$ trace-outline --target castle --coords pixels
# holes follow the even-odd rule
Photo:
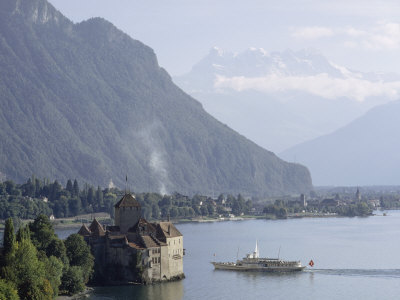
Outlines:
[[[125,194],[120,201],[115,204],[115,225],[103,227],[95,218],[90,226],[82,225],[78,233],[83,236],[85,240],[90,246],[95,259],[95,280],[100,283],[120,284],[137,282],[142,283],[149,283],[161,281],[177,280],[184,278],[183,267],[183,236],[171,222],[150,223],[141,217],[141,206],[132,194]]]

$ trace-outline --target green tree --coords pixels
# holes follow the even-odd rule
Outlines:
[[[79,214],[82,208],[81,205],[81,201],[79,197],[72,197],[74,198],[70,198],[68,202],[69,211],[72,216],[75,216]]]
[[[207,207],[208,212],[210,216],[214,215],[215,211],[214,206],[212,204],[208,204]]]
[[[64,265],[68,265],[69,263],[68,257],[67,256],[66,249],[65,245],[63,241],[57,238],[56,238],[52,240],[46,250],[46,254],[48,257],[53,256],[61,260]]]
[[[21,299],[37,299],[39,300],[52,299],[53,291],[49,282],[46,278],[44,264],[39,261],[37,251],[34,245],[27,239],[23,239],[22,241],[17,243],[15,248],[6,256],[6,265],[3,269],[5,279],[16,284],[19,295]]]
[[[17,291],[12,283],[4,280],[5,279],[0,279],[0,299],[9,300],[19,300],[19,297]]]
[[[93,271],[94,259],[90,252],[90,248],[84,240],[82,236],[78,234],[72,234],[64,241],[66,249],[67,256],[69,260],[71,266],[78,266],[82,268],[83,274],[84,283],[87,283]]]
[[[31,240],[29,227],[27,224],[26,226],[20,227],[17,233],[17,238],[15,239],[19,242],[20,242],[25,239],[27,240]]]
[[[200,212],[201,210],[201,214],[202,216],[206,216],[210,213],[209,212],[207,208],[207,206],[203,205],[202,207],[201,205]]]
[[[43,259],[45,273],[45,277],[48,281],[50,284],[51,288],[53,292],[53,297],[54,297],[58,296],[59,287],[61,283],[61,278],[63,271],[64,263],[63,265],[62,261],[54,256],[50,256],[50,257],[45,256]]]
[[[177,207],[174,206],[169,209],[169,213],[171,218],[175,218],[178,217],[178,211]]]
[[[66,189],[70,194],[72,196],[74,191],[73,189],[73,185],[71,180],[69,178],[66,185]]]
[[[31,237],[33,244],[38,248],[36,249],[46,251],[47,248],[52,241],[52,240],[56,238],[55,232],[53,227],[49,219],[46,215],[40,214],[34,221],[34,222],[29,224],[29,228],[31,233]]]
[[[13,223],[12,218],[8,218],[5,223],[4,237],[3,242],[3,256],[5,256],[9,253],[10,253],[15,244],[15,238],[14,227]]]
[[[88,190],[87,197],[87,201],[88,205],[92,205],[92,207],[94,206],[95,202],[95,194],[94,190],[92,186],[90,186]]]
[[[73,185],[73,191],[72,195],[75,197],[78,197],[79,196],[80,188],[79,190],[79,185],[76,179],[75,178]]]
[[[66,269],[62,276],[61,283],[62,281],[61,287],[60,287],[62,291],[68,293],[66,294],[72,295],[77,293],[83,291],[85,287],[83,279],[84,275],[83,274],[82,268],[77,266],[70,266],[70,267]]]
[[[160,210],[158,205],[157,204],[153,204],[152,207],[152,218],[156,220],[160,218]]]
[[[96,197],[95,195],[96,201],[96,205],[98,209],[101,209],[104,205],[103,193],[100,187],[99,185],[96,191]]]

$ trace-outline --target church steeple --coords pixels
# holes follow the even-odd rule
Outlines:
[[[359,189],[357,186],[356,199],[357,201],[361,201],[361,194]]]

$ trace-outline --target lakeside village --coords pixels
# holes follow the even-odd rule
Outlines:
[[[191,197],[175,193],[171,195],[163,195],[156,193],[136,193],[135,197],[140,204],[143,217],[153,221],[170,219],[181,222],[190,221],[234,220],[246,218],[263,218],[276,219],[300,217],[355,216],[367,216],[377,209],[395,209],[400,208],[400,187],[339,187],[337,188],[317,188],[308,195],[290,195],[278,197],[248,197],[241,195],[227,195],[221,194],[217,197],[195,195]],[[111,225],[114,218],[114,204],[124,195],[124,191],[111,186],[104,189],[84,184],[81,188],[77,181],[68,180],[64,188],[57,180],[53,182],[32,177],[22,184],[15,184],[12,180],[0,182],[0,219],[5,220],[11,216],[17,224],[23,220],[33,220],[41,213],[47,215],[56,224],[67,225],[71,223],[81,224],[90,222],[95,214],[104,213],[101,219],[102,224]]]

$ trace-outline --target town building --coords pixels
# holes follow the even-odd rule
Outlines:
[[[184,278],[183,267],[183,236],[175,226],[170,222],[151,223],[141,217],[141,206],[132,194],[125,194],[115,206],[115,225],[103,227],[95,218],[90,226],[82,225],[78,233],[83,236],[85,240],[90,246],[95,259],[95,280],[99,282],[106,282],[111,284],[132,283],[149,283],[163,281],[178,280]]]

